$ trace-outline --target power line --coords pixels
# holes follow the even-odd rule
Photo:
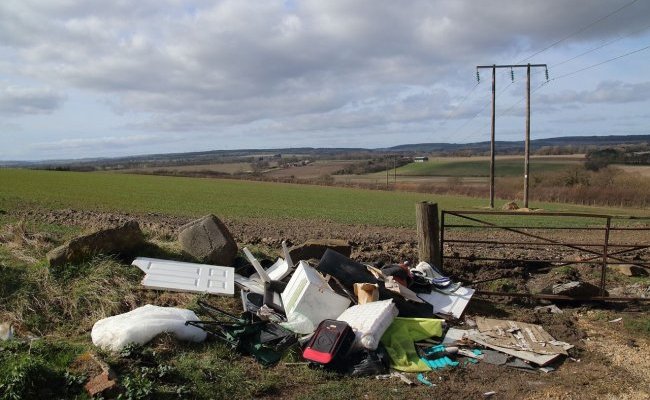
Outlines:
[[[576,74],[596,67],[605,64],[625,57],[645,50],[650,49],[650,45],[647,46],[609,59],[577,70],[572,72],[561,75],[550,80],[553,81],[568,77]]]
[[[650,45],[612,58],[577,70],[552,78],[547,81],[543,82],[530,92],[532,94],[539,90],[546,85],[554,81],[568,77],[576,74],[596,67],[605,64],[625,57],[639,52],[650,49]],[[525,98],[521,98],[499,114],[501,116],[522,102]]]
[[[562,65],[566,63],[574,60],[580,57],[607,46],[623,39],[631,36],[641,32],[649,28],[650,28],[650,24],[639,30],[632,32],[628,34],[609,41],[588,50],[582,53],[563,61],[553,65],[550,67],[556,67]]]
[[[484,105],[477,113],[468,120],[467,120],[459,126],[452,132],[448,135],[445,137],[447,138],[451,136],[455,136],[458,132],[472,121],[479,115],[484,111],[487,106],[488,105]]]
[[[507,108],[503,110],[499,111],[498,115],[499,117],[504,116],[507,112],[511,110],[516,106],[523,102],[526,98],[522,97]],[[484,124],[479,127],[479,128],[473,131],[468,135],[464,135],[467,137],[471,137],[478,133],[482,130],[486,128],[488,124]],[[542,87],[550,82],[551,81],[545,81],[536,87],[535,89],[531,90],[531,95],[536,92]]]
[[[570,38],[585,31],[595,25],[616,14],[637,2],[639,0],[633,0],[602,17],[562,38],[529,56],[517,62],[517,64],[522,63],[544,52]],[[545,85],[552,81],[564,78],[578,73],[598,66],[650,48],[650,44],[649,46],[615,57],[593,65],[557,77],[549,80],[547,75],[547,81],[541,84],[531,91],[531,95],[539,90]],[[578,55],[554,65],[558,66],[573,60],[597,50],[622,39],[630,36],[647,29],[650,25],[647,25],[642,29],[610,41],[586,51]],[[487,104],[475,114],[475,115],[460,126],[452,133],[454,134],[467,125],[482,113],[487,108]],[[517,101],[507,108],[499,113],[500,117],[522,102],[524,98]],[[472,136],[485,127],[484,126],[472,132],[468,137]],[[507,89],[513,82],[512,82],[495,97],[497,97]]]
[[[634,0],[626,4],[595,21],[585,26],[555,42],[548,46],[517,62],[517,64],[524,62],[530,59],[535,56],[540,54],[561,43],[566,40],[576,35],[585,31],[593,26],[614,15],[637,2],[639,0]]]
[[[467,120],[450,134],[449,136],[455,136],[460,130],[466,126],[484,112],[490,103],[486,102],[482,108],[468,120]],[[500,91],[496,94],[495,98],[499,98],[515,81],[512,81]],[[461,135],[456,137],[457,140],[463,138],[470,137],[466,135]]]
[[[620,55],[598,63],[577,70],[572,72],[561,75],[557,77],[552,78],[547,81],[543,82],[531,91],[531,95],[544,87],[554,81],[565,78],[610,62],[614,61],[639,52],[650,49],[650,45],[649,45],[642,48]],[[502,116],[511,110],[525,100],[525,98],[521,98],[515,102],[505,109],[499,112],[499,116]],[[472,132],[468,137],[470,137],[477,133],[481,130],[485,128],[486,125],[482,125],[480,128]],[[484,111],[484,107],[480,112]]]
[[[460,101],[448,114],[441,124],[440,127],[444,126],[449,119],[450,119],[454,112],[460,108],[460,107],[474,91],[478,86],[479,86],[480,82],[477,82],[470,90]]]
[[[520,99],[504,110],[502,110],[499,114],[499,116],[503,116],[508,112],[525,100],[525,97]],[[536,89],[531,90],[531,95],[533,94],[551,81],[546,81],[544,82],[543,82],[535,88]]]

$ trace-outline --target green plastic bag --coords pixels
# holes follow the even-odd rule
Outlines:
[[[444,320],[439,319],[419,318],[409,318],[397,317],[389,327],[382,337],[381,342],[386,348],[391,361],[391,367],[397,370],[405,372],[422,372],[432,370],[429,366],[421,360],[415,348],[414,343],[431,337],[441,337],[443,332],[443,326]]]

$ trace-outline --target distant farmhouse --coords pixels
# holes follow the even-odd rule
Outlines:
[[[418,156],[413,158],[413,161],[416,162],[421,163],[426,162],[430,159],[426,156]]]

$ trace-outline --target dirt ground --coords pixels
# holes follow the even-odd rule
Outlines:
[[[438,397],[471,398],[484,398],[483,394],[492,391],[497,393],[490,398],[512,399],[650,399],[650,331],[628,329],[630,322],[649,318],[647,302],[621,305],[595,304],[555,303],[564,311],[560,314],[540,313],[534,311],[535,304],[532,300],[475,296],[468,307],[462,320],[449,322],[453,326],[466,327],[468,322],[478,316],[516,320],[541,324],[554,338],[574,344],[569,357],[554,366],[556,370],[549,373],[527,372],[481,363],[464,367],[426,373],[427,378],[437,386],[431,388],[419,385],[406,389],[399,380],[382,381],[386,396],[378,396],[374,390],[364,398],[434,398]],[[352,258],[365,262],[397,262],[405,260],[415,261],[417,257],[416,233],[411,229],[368,226],[352,226],[329,222],[314,224],[290,220],[224,219],[239,245],[253,245],[271,256],[279,255],[281,239],[296,244],[308,239],[335,238],[348,240],[353,247]],[[151,240],[170,241],[175,239],[178,228],[193,218],[152,214],[140,215],[69,210],[30,210],[14,211],[16,218],[35,223],[82,227],[88,231],[116,225],[135,218]],[[577,277],[595,280],[591,268],[535,274],[522,265],[488,267],[477,263],[458,261],[450,264],[447,272],[465,282],[502,276],[519,290],[530,290],[530,281],[538,280],[537,287]],[[607,285],[637,285],[650,296],[648,279],[627,281],[616,275]],[[499,254],[499,250],[479,247],[473,251],[479,254]],[[360,386],[377,387],[377,380],[361,379]],[[646,261],[650,256],[645,252],[638,256]],[[540,249],[528,249],[525,257]],[[578,256],[574,252],[562,256]]]

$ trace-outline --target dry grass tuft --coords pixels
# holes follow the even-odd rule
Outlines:
[[[25,220],[22,220],[16,223],[5,225],[0,233],[0,244],[2,244],[18,259],[27,263],[32,264],[37,263],[39,258],[48,250],[51,249],[55,241],[53,237],[46,233],[35,233],[28,230]]]
[[[145,304],[154,304],[163,306],[186,307],[194,302],[197,296],[193,294],[146,290],[141,288],[140,283],[143,274],[138,268],[121,264],[111,257],[99,256],[86,263],[55,268],[49,268],[42,264],[19,267],[0,266],[0,292],[6,299],[0,306],[0,316],[4,319],[14,322],[20,331],[33,333],[40,336],[53,335],[83,334],[89,331],[97,320],[129,311]]]

